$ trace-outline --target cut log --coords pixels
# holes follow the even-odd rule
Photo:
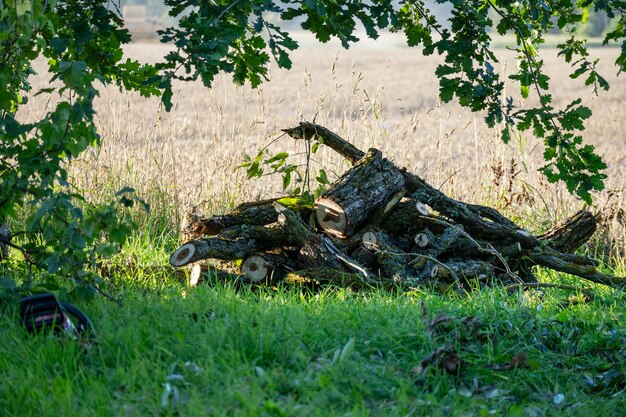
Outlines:
[[[343,265],[324,243],[322,236],[314,234],[295,213],[290,210],[284,210],[278,216],[278,222],[285,231],[291,235],[293,239],[297,240],[301,247],[298,258],[298,262],[306,269],[329,268],[343,270]]]
[[[306,226],[299,216],[290,210],[283,210],[278,217],[278,222],[298,243],[301,247],[298,256],[297,262],[305,269],[310,269],[329,268],[361,273],[366,280],[370,278],[367,270],[334,245],[330,239],[325,236],[315,234]]]
[[[548,241],[553,248],[561,252],[572,253],[589,240],[596,230],[597,226],[597,217],[585,210],[581,210],[563,224],[538,237],[539,239]]]
[[[257,242],[244,239],[231,240],[223,239],[219,237],[210,237],[210,238],[194,240],[186,243],[177,249],[170,257],[170,264],[175,267],[180,267],[202,260],[210,258],[228,260],[237,260],[263,249],[258,247]]]
[[[409,259],[406,253],[396,247],[389,237],[380,232],[368,232],[363,234],[362,241],[365,249],[375,252],[377,263],[380,269],[380,276],[390,279],[395,282],[401,282],[408,276],[407,267]]]
[[[427,217],[431,216],[431,211],[429,207],[425,204],[419,201],[418,200],[415,204],[416,211],[422,216]]]
[[[413,235],[427,228],[433,232],[439,234],[446,228],[441,224],[436,222],[436,216],[425,216],[422,212],[418,211],[417,206],[418,202],[410,199],[404,199],[395,206],[383,220],[380,224],[380,229],[389,235]]]
[[[482,279],[489,278],[494,276],[494,268],[492,264],[487,262],[474,260],[465,260],[461,261],[450,261],[443,264],[433,264],[430,271],[430,278],[440,281],[448,281],[464,279]]]
[[[465,242],[460,242],[465,240],[461,226],[455,226],[453,227],[449,227],[440,235],[434,238],[427,252],[427,255],[436,258],[449,251],[454,247],[457,247],[461,245],[465,247],[470,246]]]
[[[365,152],[361,151],[353,145],[325,127],[308,122],[300,122],[299,126],[293,128],[281,129],[291,137],[295,139],[300,139],[309,140],[317,136],[321,138],[324,144],[334,150],[353,164],[365,156]]]
[[[182,236],[184,240],[196,239],[205,236],[212,236],[221,233],[223,229],[243,224],[261,226],[267,225],[276,221],[276,213],[274,209],[274,204],[282,199],[272,199],[252,202],[241,204],[228,214],[218,215],[208,217],[199,216],[195,213],[191,213],[187,215],[182,228]]]
[[[258,254],[253,254],[244,259],[241,265],[241,273],[245,276],[252,282],[260,282],[266,279],[270,274],[273,269],[274,265],[269,264],[266,259],[262,256]]]
[[[588,258],[564,254],[549,248],[541,248],[524,252],[524,256],[535,264],[549,268],[558,271],[578,276],[593,282],[617,288],[626,289],[626,277],[619,277],[613,276],[600,272],[594,262]]]
[[[420,249],[424,249],[433,243],[434,239],[434,235],[428,230],[427,229],[422,232],[418,233],[415,235],[413,240],[416,246]]]
[[[370,149],[367,154],[342,176],[315,203],[315,213],[317,222],[321,229],[333,236],[344,238],[352,234],[372,215],[378,211],[392,208],[394,204],[388,203],[399,200],[398,195],[402,192],[404,185],[404,179],[399,170],[390,162],[382,158],[381,152],[375,149]]]
[[[245,225],[233,226],[223,230],[219,237],[230,240],[244,239],[259,242],[259,246],[263,247],[267,249],[292,246],[298,246],[298,240],[284,230],[277,222],[266,226]],[[276,211],[273,216],[277,218]]]
[[[201,260],[210,258],[226,260],[236,260],[241,259],[256,252],[293,245],[297,245],[298,240],[294,239],[294,235],[287,232],[277,224],[268,226],[240,225],[224,229],[220,235],[191,241],[183,245],[171,255],[170,262],[172,266],[179,267]]]
[[[288,270],[293,270],[295,265],[285,253],[256,253],[247,257],[242,261],[241,268],[241,273],[250,281],[256,283],[271,279],[275,281],[281,278]]]
[[[477,238],[494,241],[503,240],[509,240],[513,242],[519,242],[525,248],[530,248],[538,246],[540,242],[537,238],[528,232],[520,228],[514,228],[510,227],[510,223],[504,224],[495,222],[490,219],[483,218],[480,213],[483,210],[477,210],[475,205],[467,205],[459,201],[449,197],[437,190],[415,175],[410,173],[405,173],[405,180],[407,184],[407,188],[412,191],[411,197],[425,202],[430,206],[455,222],[463,226],[465,230]]]

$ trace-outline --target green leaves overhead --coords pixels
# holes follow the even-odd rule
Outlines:
[[[125,192],[109,204],[95,205],[85,200],[68,181],[67,166],[69,161],[100,141],[94,122],[93,100],[97,95],[96,82],[111,83],[149,95],[159,94],[157,72],[153,66],[130,61],[122,62],[122,45],[131,39],[115,9],[109,1],[6,0],[0,7],[0,84],[4,86],[0,98],[0,224],[21,212],[26,214],[26,228],[23,232],[20,244],[29,261],[50,274],[72,278],[75,282],[96,283],[95,262],[118,251],[134,227],[127,208],[139,200]],[[14,116],[31,92],[29,78],[33,73],[32,61],[42,56],[47,61],[51,81],[58,80],[36,93],[54,96],[50,110],[33,123],[23,123]]]
[[[379,0],[370,2],[317,0],[261,1],[206,1],[202,2],[169,0],[173,15],[181,18],[179,28],[169,28],[162,32],[163,40],[176,42],[178,50],[169,55],[166,62],[157,66],[167,77],[162,83],[166,107],[171,106],[171,79],[200,79],[209,87],[218,71],[230,72],[237,83],[249,82],[254,87],[267,78],[269,61],[268,48],[279,67],[290,68],[289,52],[299,45],[275,22],[299,19],[302,28],[312,32],[321,43],[337,37],[345,48],[360,40],[356,34],[359,23],[368,36],[376,39],[381,29],[404,32],[409,46],[421,46],[424,54],[440,53],[446,62],[437,68],[436,73],[440,80],[440,99],[445,102],[455,100],[474,111],[482,111],[489,126],[503,125],[503,140],[510,138],[510,129],[517,126],[521,131],[532,127],[533,134],[541,138],[555,137],[559,140],[545,140],[556,160],[566,164],[566,155],[579,152],[576,145],[563,152],[568,141],[562,139],[562,131],[583,130],[582,120],[589,117],[572,108],[560,110],[550,107],[549,77],[544,73],[538,51],[544,35],[555,27],[572,32],[588,17],[590,10],[606,12],[610,16],[620,16],[614,30],[606,35],[605,43],[624,39],[624,1],[582,0],[576,2],[553,0],[536,2],[503,0],[437,1],[451,5],[451,17],[442,23],[428,10],[423,0],[404,0],[397,3]],[[537,94],[540,104],[539,108],[526,108],[511,97],[504,97],[504,81],[494,67],[498,61],[491,48],[494,27],[499,35],[511,34],[516,38],[518,61],[517,71],[508,77],[518,83],[522,100]],[[609,87],[605,79],[595,70],[596,62],[589,61],[585,43],[573,36],[559,47],[561,56],[573,66],[571,78],[585,76],[585,84],[592,86],[595,92]],[[584,200],[591,203],[590,191],[583,184],[601,184],[601,173],[571,162],[583,156],[567,160],[575,179],[565,177],[569,174],[561,170],[549,178],[581,185],[573,187]],[[616,64],[623,69],[625,58],[621,55]]]

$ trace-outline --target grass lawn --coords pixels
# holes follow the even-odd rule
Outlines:
[[[315,293],[294,288],[238,288],[231,283],[209,282],[191,290],[171,277],[144,277],[130,273],[116,277],[116,295],[124,302],[121,306],[103,299],[79,304],[95,324],[99,342],[85,353],[79,344],[44,335],[32,336],[20,327],[17,306],[6,307],[0,321],[0,416],[275,416],[366,416],[475,416],[490,415],[535,416],[551,415],[622,416],[625,409],[626,342],[625,294],[594,286],[594,298],[585,302],[582,295],[559,290],[508,294],[502,289],[476,291],[466,296],[439,294],[424,290],[407,293],[372,291],[357,293],[341,289],[325,289]],[[446,349],[429,359],[440,348]],[[423,317],[422,302],[428,317]]]

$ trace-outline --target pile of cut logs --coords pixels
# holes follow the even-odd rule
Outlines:
[[[537,282],[531,268],[537,265],[577,276],[594,282],[616,287],[626,287],[626,280],[600,272],[597,260],[574,254],[575,250],[589,239],[596,229],[597,217],[583,210],[562,225],[544,235],[536,236],[521,228],[493,208],[462,202],[449,197],[416,175],[396,166],[375,149],[363,152],[330,130],[312,123],[302,122],[298,127],[283,130],[294,139],[305,140],[316,139],[352,163],[352,167],[333,183],[312,207],[304,207],[287,198],[244,203],[230,213],[210,217],[190,216],[182,234],[188,241],[171,255],[170,262],[173,267],[193,266],[190,282],[195,285],[202,272],[202,260],[240,261],[240,278],[252,282],[279,282],[307,284],[332,284],[357,288],[373,286],[412,288],[419,285],[442,285],[457,288],[495,283],[530,285]]]

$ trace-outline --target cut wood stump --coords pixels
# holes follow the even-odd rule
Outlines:
[[[247,278],[251,282],[257,283],[271,280],[276,281],[283,278],[288,271],[293,271],[295,264],[286,253],[280,253],[256,253],[247,257],[242,261],[241,268],[241,274]]]

